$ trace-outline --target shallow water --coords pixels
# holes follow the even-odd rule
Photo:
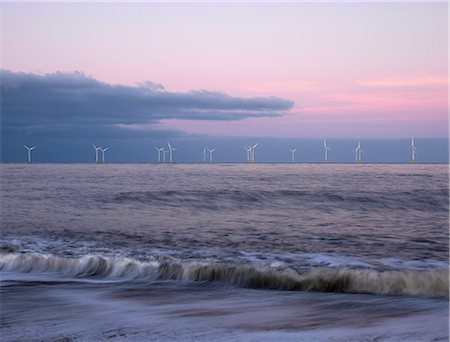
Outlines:
[[[207,165],[198,164],[150,165],[117,164],[105,165],[35,165],[2,164],[1,169],[1,218],[2,228],[0,261],[2,301],[2,336],[7,341],[59,340],[212,340],[359,340],[448,340],[448,165],[227,164]]]

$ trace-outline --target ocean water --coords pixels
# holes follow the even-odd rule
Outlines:
[[[449,341],[449,206],[448,165],[316,164],[98,164],[1,164],[1,236],[0,241],[1,341],[364,341]]]

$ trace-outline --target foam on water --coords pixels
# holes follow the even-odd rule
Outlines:
[[[396,295],[415,295],[433,297],[449,297],[448,280],[449,276],[448,269],[435,269],[423,271],[386,271],[382,272],[368,269],[353,269],[342,267],[335,268],[325,267],[311,267],[301,272],[290,267],[272,267],[263,267],[252,264],[230,264],[195,261],[185,262],[181,261],[177,262],[141,261],[129,258],[88,255],[78,258],[65,258],[44,254],[36,254],[10,253],[0,255],[0,271],[43,274],[41,273],[51,273],[65,277],[102,279],[123,281],[140,280],[152,281],[159,280],[210,282],[233,285],[242,287],[285,290],[383,294]]]

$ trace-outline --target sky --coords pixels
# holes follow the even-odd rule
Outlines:
[[[91,161],[91,143],[111,146],[110,159],[117,161],[148,161],[152,146],[166,144],[169,139],[186,148],[179,156],[181,161],[198,160],[198,149],[207,144],[221,146],[224,162],[246,158],[241,145],[264,141],[260,155],[263,160],[288,160],[289,153],[281,155],[272,147],[305,146],[304,159],[311,161],[319,160],[323,137],[335,143],[335,161],[352,161],[353,144],[360,140],[373,147],[367,151],[367,161],[407,161],[409,140],[412,135],[427,148],[418,154],[425,161],[448,161],[448,4],[444,2],[393,3],[389,2],[253,3],[21,3],[2,3],[1,140],[1,161],[22,161],[24,153],[23,144],[39,145],[41,161]],[[392,149],[380,149],[388,140]]]

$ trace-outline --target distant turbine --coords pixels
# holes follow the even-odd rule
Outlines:
[[[328,163],[328,151],[332,151],[332,149],[327,146],[326,141],[327,140],[323,139],[324,149],[324,162]]]
[[[252,147],[247,145],[248,146],[244,146],[245,151],[246,149],[247,155],[247,163],[250,163],[251,161],[251,155]]]
[[[295,153],[297,149],[298,148],[292,148],[294,149],[289,148],[289,149],[291,152],[291,161],[294,162],[295,160]]]
[[[361,162],[362,152],[360,141],[359,141],[357,146],[355,150],[355,163],[359,163]]]
[[[163,163],[166,163],[166,153],[169,151],[164,149],[162,150],[163,154]]]
[[[362,161],[362,153],[365,151],[361,148],[360,141],[358,145],[359,149],[359,153],[358,154],[360,164]]]
[[[176,151],[177,149],[172,147],[170,143],[168,141],[167,145],[168,143],[169,153],[169,162],[172,163],[173,159],[173,151]]]
[[[203,163],[207,162],[206,161],[206,155],[207,149],[208,148],[204,147],[203,152]]]
[[[414,139],[414,137],[412,137],[411,140],[411,149],[412,159],[412,163],[415,163],[415,155],[418,151],[415,146]]]
[[[160,163],[161,163],[161,153],[164,149],[164,147],[159,148],[158,149],[155,145],[154,148],[157,152],[157,162]]]
[[[255,148],[260,144],[258,143],[257,143],[251,147],[251,162],[254,163],[255,161]]]
[[[37,147],[35,146],[29,147],[26,145],[23,146],[27,149],[27,163],[30,164],[32,163],[32,156],[31,151],[35,149]]]
[[[101,149],[100,147],[100,149],[102,153],[102,163],[105,163],[105,152],[110,148],[106,147],[105,149]]]
[[[213,156],[212,158],[213,153],[215,150],[215,148],[209,149],[208,147],[209,155],[210,153],[209,162],[212,163],[213,161]]]
[[[101,146],[97,147],[96,145],[92,144],[92,145],[95,150],[95,162],[98,163],[99,161],[99,150],[101,150]]]

